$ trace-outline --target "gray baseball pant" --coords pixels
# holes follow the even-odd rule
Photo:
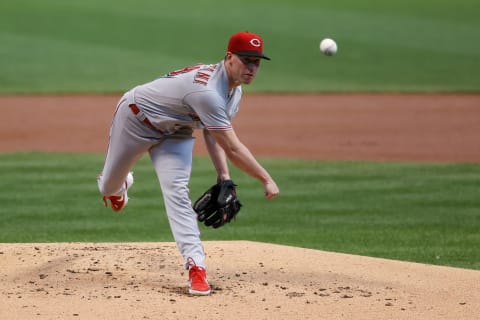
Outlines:
[[[166,211],[173,236],[178,248],[186,263],[188,258],[192,258],[198,266],[205,267],[205,255],[200,237],[200,233],[195,213],[192,209],[188,186],[191,174],[194,139],[191,132],[180,134],[165,135],[143,123],[141,115],[135,115],[130,108],[127,100],[123,96],[118,105],[112,123],[108,148],[104,166],[98,183],[100,192],[105,196],[122,194],[125,189],[125,178],[142,155],[148,152],[156,172],[163,195]]]

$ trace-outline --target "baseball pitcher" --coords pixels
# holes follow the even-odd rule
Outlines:
[[[198,221],[215,228],[221,227],[235,217],[242,206],[237,196],[236,187],[230,176],[227,159],[239,168],[263,184],[266,199],[274,199],[279,193],[279,189],[271,176],[257,161],[249,150],[238,138],[232,125],[232,119],[238,112],[242,93],[241,84],[251,84],[256,75],[262,59],[270,60],[263,52],[263,40],[259,35],[248,32],[238,32],[230,37],[224,60],[214,64],[198,64],[174,71],[148,83],[140,85],[125,93],[118,103],[111,127],[108,148],[103,170],[96,180],[106,206],[110,205],[114,211],[121,211],[128,202],[127,192],[134,182],[132,169],[137,160],[145,153],[149,154],[163,194],[168,219],[175,241],[189,271],[189,293],[197,295],[209,295],[211,289],[206,277],[205,255],[201,242]],[[192,135],[194,129],[203,129],[206,146],[217,173],[217,183],[213,186],[192,205],[188,187],[191,171],[194,139]]]

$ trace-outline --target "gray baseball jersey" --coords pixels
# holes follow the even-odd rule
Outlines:
[[[240,85],[229,93],[227,75],[223,60],[217,64],[199,64],[172,72],[151,82],[135,87],[127,93],[127,99],[136,104],[153,125],[168,135],[177,131],[181,128],[188,127],[192,129],[199,129],[203,128],[219,130],[227,130],[232,128],[231,121],[238,111],[239,104],[242,93]]]

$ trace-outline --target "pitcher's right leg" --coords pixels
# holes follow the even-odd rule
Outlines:
[[[159,137],[157,136],[148,137],[152,130],[146,126],[136,118],[130,109],[125,99],[120,101],[115,113],[110,131],[109,143],[103,170],[97,179],[99,190],[102,195],[105,205],[109,199],[113,211],[118,211],[124,208],[128,200],[127,191],[133,183],[133,177],[131,170],[135,163],[153,144],[158,143]]]

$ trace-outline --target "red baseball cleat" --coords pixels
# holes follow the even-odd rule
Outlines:
[[[209,295],[211,292],[211,288],[207,280],[206,275],[206,271],[204,268],[195,266],[189,268],[189,293],[193,295]]]
[[[190,256],[187,260],[186,267],[189,271],[189,293],[193,295],[209,295],[211,292],[211,288],[207,280],[205,268],[196,265],[195,261]]]
[[[117,196],[104,196],[103,199],[104,204],[106,207],[108,206],[107,199],[110,200],[111,207],[113,211],[119,211],[123,209],[126,205],[128,202],[128,197],[127,192],[130,187],[131,187],[134,181],[133,176],[131,172],[129,172],[126,179],[125,184],[125,190],[123,195]]]

